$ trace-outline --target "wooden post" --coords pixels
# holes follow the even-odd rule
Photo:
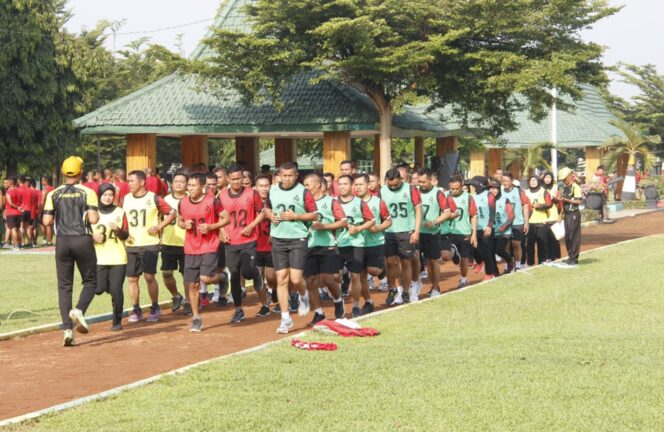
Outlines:
[[[485,176],[485,153],[484,149],[479,151],[475,151],[471,152],[470,158],[470,162],[469,177],[471,178],[475,176]]]
[[[208,145],[207,136],[199,135],[193,135],[189,136],[181,136],[181,158],[183,167],[189,167],[189,168],[198,163],[204,163],[207,167],[209,164]]]
[[[289,138],[276,138],[274,150],[275,154],[275,167],[279,167],[282,163],[287,162],[293,162],[297,161],[297,153],[296,140]]]
[[[126,159],[127,173],[136,170],[144,170],[147,168],[156,169],[156,134],[131,134],[126,136]]]
[[[488,175],[492,177],[498,169],[503,169],[503,157],[504,151],[501,147],[497,149],[489,149],[488,171]]]
[[[441,158],[445,156],[446,153],[452,152],[456,152],[458,149],[458,137],[454,136],[449,137],[440,137],[436,139],[436,155]]]
[[[629,154],[623,154],[617,161],[616,171],[618,177],[625,177],[627,172],[627,163],[629,158]],[[615,197],[618,201],[622,199],[622,191],[624,180],[622,180],[615,184]]]
[[[344,160],[350,159],[350,132],[346,131],[342,131],[340,132],[324,132],[323,144],[324,166],[324,172],[331,172],[338,176],[339,174],[339,165]]]
[[[512,173],[514,181],[515,180],[520,180],[522,175],[520,165],[518,161],[513,161],[508,168],[511,173]]]
[[[600,151],[599,147],[585,147],[585,166],[586,182],[590,180],[596,171],[600,163]]]
[[[380,162],[381,149],[380,144],[380,135],[375,135],[374,138],[374,159],[373,172],[378,174],[380,176],[379,170]]]
[[[255,173],[259,172],[259,137],[235,137],[236,151],[236,161],[243,163],[246,169]]]
[[[416,166],[420,167],[424,167],[424,137],[415,137],[414,141],[415,153],[414,161]]]

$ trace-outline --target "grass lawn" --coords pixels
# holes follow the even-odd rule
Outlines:
[[[664,301],[661,284],[664,273],[661,244],[664,237],[657,236],[582,255],[580,269],[570,270],[542,268],[508,277],[363,322],[383,332],[373,339],[344,339],[310,333],[305,340],[334,341],[340,345],[337,352],[304,352],[282,343],[257,353],[224,359],[186,373],[117,396],[19,426],[9,430],[117,431],[138,428],[142,430],[231,430],[236,431],[281,430],[295,431],[328,430],[366,431],[413,430],[431,431],[454,430],[585,431],[664,430]]]
[[[60,322],[54,255],[30,254],[14,254],[3,251],[0,255],[0,334],[39,325]],[[94,298],[86,315],[94,315],[102,313],[110,313],[112,309],[110,295],[106,294]],[[78,271],[75,271],[74,307],[82,287]],[[160,300],[169,300],[171,296],[158,275],[160,287]],[[141,304],[150,304],[144,281],[141,278]],[[125,282],[125,307],[131,306]],[[178,287],[182,291],[182,277],[176,272]],[[24,309],[35,313],[21,311],[14,313],[8,322],[9,313],[19,309]]]

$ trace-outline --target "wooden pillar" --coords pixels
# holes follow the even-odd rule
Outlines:
[[[470,159],[469,177],[471,178],[475,176],[485,176],[485,153],[484,149],[479,151],[475,151],[471,152]]]
[[[509,170],[512,174],[514,179],[516,180],[520,180],[522,175],[520,165],[518,161],[513,161],[508,168]]]
[[[497,149],[489,149],[488,164],[488,175],[492,177],[498,169],[503,169],[503,157],[504,151],[501,147]]]
[[[181,159],[183,167],[189,167],[189,168],[198,163],[203,163],[207,166],[209,165],[208,146],[207,136],[199,135],[193,135],[189,136],[181,136]]]
[[[275,166],[278,167],[285,162],[297,162],[297,153],[296,140],[289,138],[276,138],[274,150],[275,154]]]
[[[441,158],[445,156],[446,153],[452,152],[456,152],[458,149],[458,137],[454,136],[449,137],[440,137],[436,139],[436,155]]]
[[[350,159],[350,132],[346,131],[342,131],[340,132],[324,132],[323,144],[324,166],[323,172],[331,172],[338,176],[339,174],[339,165],[344,160]]]
[[[415,143],[415,153],[414,151],[415,156],[414,161],[416,166],[420,167],[424,167],[424,138],[422,137],[415,137],[414,141]]]
[[[134,170],[144,170],[147,168],[156,169],[156,134],[131,134],[126,136],[126,160],[127,172],[130,172]]]
[[[374,138],[374,159],[373,172],[378,174],[380,178],[379,166],[380,168],[380,158],[381,154],[380,139],[380,135],[375,135]]]
[[[590,180],[596,171],[600,163],[600,151],[599,147],[585,147],[585,166],[586,182]]]
[[[236,161],[243,163],[247,170],[249,170],[255,173],[259,172],[259,137],[235,137],[236,157]]]

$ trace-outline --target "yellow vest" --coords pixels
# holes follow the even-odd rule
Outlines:
[[[171,224],[165,227],[162,234],[162,244],[166,246],[173,246],[182,247],[184,246],[185,230],[181,228],[177,225],[177,216]],[[180,199],[174,197],[173,194],[169,194],[164,199],[170,206],[178,212]]]
[[[158,246],[160,242],[159,232],[153,235],[148,232],[148,229],[159,224],[159,210],[156,203],[156,195],[152,192],[148,192],[142,197],[138,198],[134,197],[131,193],[126,195],[123,203],[123,207],[127,215],[128,221],[130,241],[127,242],[127,246],[132,247]]]
[[[124,242],[117,237],[114,231],[111,230],[110,226],[113,222],[117,227],[122,227],[123,219],[125,213],[122,208],[116,208],[113,212],[106,214],[99,212],[99,220],[97,224],[92,225],[93,233],[98,234],[103,234],[105,238],[104,243],[94,243],[98,265],[127,265],[127,257]]]
[[[557,204],[554,202],[552,207],[549,210],[549,216],[548,221],[550,222],[554,222],[554,223],[558,221],[559,213]],[[549,191],[549,195],[550,194],[552,199],[554,199],[557,195],[558,187],[557,183],[556,185],[555,183]]]
[[[545,190],[542,186],[538,191],[534,193],[530,191],[530,189],[525,190],[526,194],[529,199],[531,206],[531,212],[529,220],[529,224],[541,224],[546,223],[549,219],[548,210],[536,209],[534,207],[535,202],[541,204],[545,204]]]

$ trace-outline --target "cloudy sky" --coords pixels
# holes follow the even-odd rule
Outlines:
[[[150,37],[152,42],[161,44],[176,51],[176,35],[183,34],[182,47],[186,55],[190,54],[204,35],[221,0],[115,0],[111,1],[93,0],[69,0],[69,6],[75,14],[67,27],[72,31],[78,31],[84,28],[93,28],[98,21],[104,19],[115,21],[125,20],[124,26],[119,30],[115,43],[118,50],[129,42],[144,36]],[[607,47],[604,58],[607,65],[623,62],[641,65],[651,63],[656,65],[660,73],[664,73],[664,51],[660,45],[664,38],[664,26],[660,20],[664,15],[664,0],[609,0],[612,5],[626,5],[621,12],[597,24],[595,28],[584,33],[583,37],[601,44]],[[626,98],[635,94],[635,90],[630,86],[614,81],[612,91]],[[113,47],[113,38],[109,38],[108,43],[109,49]],[[167,30],[152,32],[152,31],[167,28]]]

